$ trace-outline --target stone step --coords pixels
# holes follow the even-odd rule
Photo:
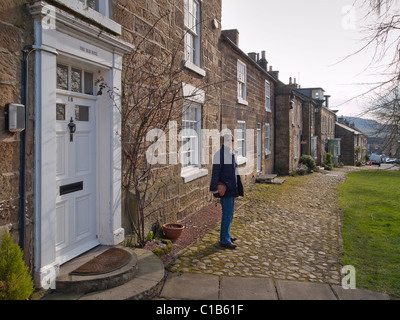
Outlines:
[[[256,178],[256,183],[275,184],[281,185],[282,184],[286,181],[285,180],[284,178],[277,178],[277,175],[275,174],[263,174]]]
[[[275,174],[263,174],[259,176],[256,179],[256,183],[267,183],[271,181],[277,177],[277,175]]]
[[[54,292],[41,299],[46,300],[136,300],[153,299],[160,293],[164,282],[165,270],[162,261],[149,250],[139,249],[129,249],[133,252],[137,259],[137,270],[134,277],[125,283],[121,285],[112,288],[86,293],[76,293],[60,292],[58,289]]]
[[[56,281],[56,288],[57,292],[82,294],[101,290],[110,289],[121,285],[133,279],[138,271],[138,259],[135,253],[128,248],[122,248],[130,253],[131,257],[128,263],[122,267],[114,271],[96,275],[71,275],[70,272],[74,270],[78,266],[82,265],[94,257],[92,255],[98,255],[103,252],[109,247],[101,246],[101,247],[89,252],[66,265],[60,268],[60,275]]]

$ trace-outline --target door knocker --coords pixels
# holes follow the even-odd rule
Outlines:
[[[70,123],[68,125],[70,133],[70,142],[73,142],[73,134],[75,133],[76,129],[76,124],[74,122],[72,117],[71,116]]]

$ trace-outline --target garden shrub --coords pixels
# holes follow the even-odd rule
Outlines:
[[[34,290],[33,282],[28,268],[25,264],[23,258],[23,253],[19,246],[13,243],[12,237],[8,231],[3,234],[2,242],[0,248],[0,300],[25,300],[30,297]]]
[[[332,155],[330,153],[326,153],[325,156],[325,160],[323,164],[324,168],[327,170],[332,170],[333,168]]]
[[[315,170],[316,166],[315,160],[309,155],[302,155],[299,160],[299,163],[307,166],[309,172]]]

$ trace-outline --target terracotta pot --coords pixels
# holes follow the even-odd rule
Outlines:
[[[170,223],[168,224],[164,224],[163,227],[163,231],[166,237],[171,240],[175,240],[179,238],[181,235],[184,229],[184,226],[181,224],[174,223]]]

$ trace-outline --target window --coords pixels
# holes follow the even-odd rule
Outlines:
[[[311,128],[315,127],[314,126],[315,118],[315,111],[314,107],[311,107],[311,112],[310,110],[311,116]]]
[[[302,106],[301,102],[298,102],[297,116],[298,118],[298,127],[301,127],[302,114],[301,110]]]
[[[246,157],[246,150],[245,146],[246,136],[246,123],[243,121],[238,121],[238,127],[236,131],[236,138],[237,144],[236,148],[238,152],[238,156],[241,157]]]
[[[265,108],[267,112],[271,112],[270,98],[270,94],[271,88],[270,84],[267,80],[265,83]]]
[[[111,17],[111,11],[112,7],[111,2],[113,0],[78,0],[88,7],[98,12],[107,17]]]
[[[266,123],[265,126],[265,155],[267,155],[271,154],[271,142],[270,144],[271,138],[271,133],[270,124]]]
[[[182,123],[182,132],[181,139],[182,143],[181,152],[181,159],[182,167],[191,167],[189,166],[200,167],[200,141],[199,137],[201,137],[201,104],[196,103],[192,102],[185,102],[184,107]]]
[[[292,101],[290,102],[291,116],[291,120],[292,126],[295,126],[295,105],[294,101]]]
[[[200,45],[200,34],[201,30],[200,17],[200,3],[196,0],[184,0],[184,23],[186,28],[185,41],[185,60],[195,65],[196,66],[200,67],[200,52],[201,54]]]
[[[246,99],[247,98],[246,93],[247,70],[247,68],[245,64],[238,60],[237,65],[237,71],[238,91],[238,102],[243,104],[247,104]]]
[[[298,137],[297,132],[295,136],[294,152],[294,158],[297,159],[298,157]]]
[[[90,95],[94,95],[94,88],[93,73],[85,71],[80,69],[60,64],[57,64],[57,70],[56,68],[57,78],[57,89],[66,90],[74,92],[87,94]]]

